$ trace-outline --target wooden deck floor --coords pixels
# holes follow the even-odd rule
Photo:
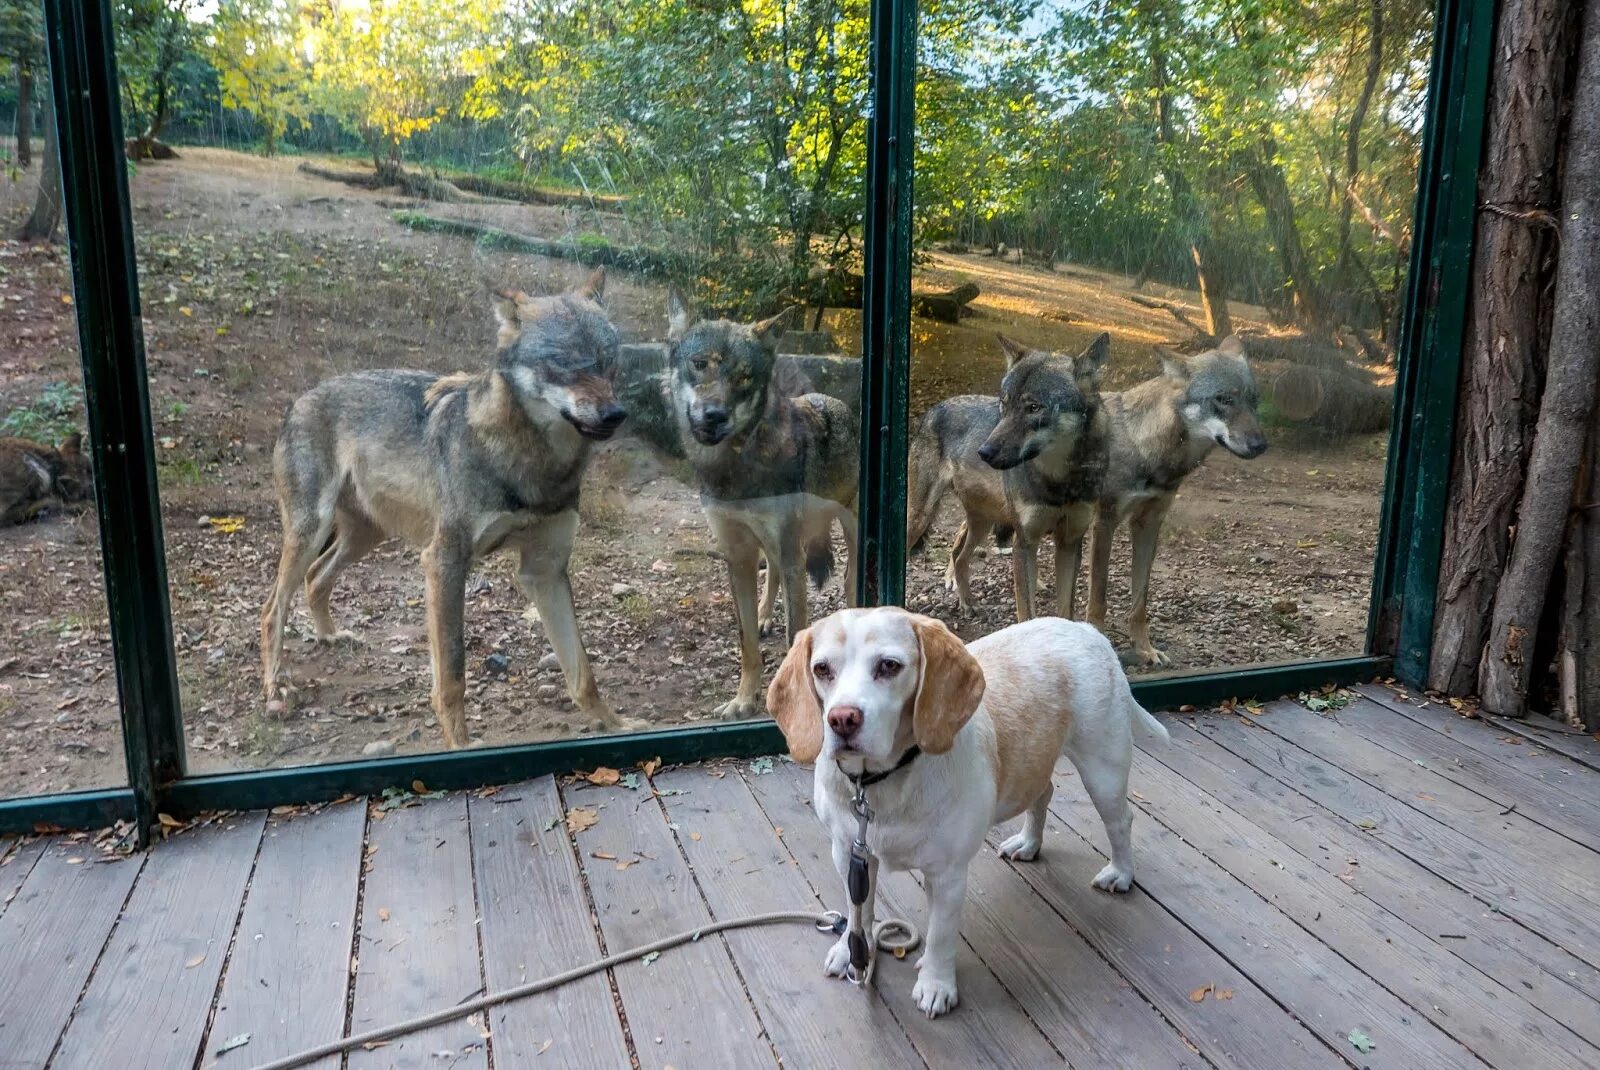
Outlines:
[[[1133,894],[1114,898],[1089,888],[1106,844],[1098,820],[1063,765],[1044,856],[1036,863],[1009,865],[987,850],[975,861],[966,908],[958,1011],[932,1023],[914,1012],[911,962],[885,961],[874,993],[822,978],[826,937],[800,927],[716,936],[550,994],[350,1056],[350,1068],[732,1067],[1204,1067],[1575,1068],[1600,1066],[1600,749],[1588,738],[1472,721],[1373,691],[1330,718],[1277,702],[1260,714],[1170,717],[1175,746],[1138,755],[1133,777],[1138,878]],[[246,1068],[312,1044],[508,987],[716,918],[763,910],[841,905],[842,894],[809,802],[810,773],[778,761],[667,769],[637,789],[542,780],[393,807],[357,800],[303,814],[240,814],[182,834],[141,856],[115,861],[64,837],[0,845],[0,1067]],[[923,919],[914,877],[887,879],[882,910]],[[595,822],[571,838],[562,823],[569,810]]]

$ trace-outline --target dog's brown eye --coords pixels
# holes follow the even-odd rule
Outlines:
[[[820,680],[826,680],[831,679],[832,675],[831,667],[826,662],[819,662],[813,666],[813,673],[816,678]]]
[[[875,678],[880,679],[893,678],[903,667],[903,663],[892,658],[880,658],[875,666],[874,673]]]

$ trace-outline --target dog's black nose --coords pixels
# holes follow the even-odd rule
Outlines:
[[[628,415],[626,410],[615,402],[601,408],[598,413],[599,424],[608,429],[614,429],[624,422]]]
[[[705,406],[701,414],[701,421],[707,428],[717,428],[728,423],[728,413],[725,408],[718,406]]]
[[[848,740],[858,732],[863,722],[863,715],[860,708],[852,706],[838,706],[830,710],[827,715],[827,722],[834,733],[841,739]]]

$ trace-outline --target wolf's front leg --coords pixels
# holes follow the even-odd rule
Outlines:
[[[718,709],[718,716],[726,720],[750,719],[760,715],[762,708],[761,684],[763,667],[760,644],[757,596],[757,571],[760,554],[759,543],[748,529],[739,524],[725,523],[713,527],[727,561],[740,649],[740,678],[737,695]],[[768,584],[778,582],[778,576],[769,575]],[[769,558],[769,572],[777,566]]]
[[[845,977],[850,962],[849,933],[857,930],[865,934],[867,939],[872,941],[872,930],[875,924],[875,897],[879,863],[876,857],[868,856],[868,882],[866,900],[861,904],[848,903],[846,931],[829,950],[824,961],[824,974],[833,977]],[[845,885],[846,902],[849,902],[849,871],[851,852],[849,844],[835,839],[832,845],[833,860]]]
[[[1015,536],[1012,558],[1013,585],[1017,620],[1023,623],[1035,617],[1035,594],[1037,582],[1037,568],[1038,544],[1027,536],[1019,526]]]
[[[599,728],[613,730],[622,727],[618,717],[600,695],[578,627],[568,571],[568,564],[578,522],[577,511],[567,511],[541,524],[521,553],[518,576],[519,586],[533,602],[564,675],[569,697]]]
[[[1101,505],[1096,507],[1090,541],[1090,559],[1086,621],[1104,633],[1107,608],[1107,593],[1112,540],[1117,522],[1113,506]]]
[[[440,532],[424,550],[422,556],[426,587],[426,608],[432,672],[432,704],[448,749],[458,749],[468,742],[464,710],[465,670],[464,615],[465,586],[471,563],[470,543],[450,532]]]
[[[943,871],[924,871],[924,884],[929,903],[929,922],[925,951],[917,965],[919,976],[912,993],[917,1006],[930,1018],[939,1016],[955,1008],[958,1002],[956,978],[956,962],[960,941],[960,916],[967,886],[967,867],[963,864]]]

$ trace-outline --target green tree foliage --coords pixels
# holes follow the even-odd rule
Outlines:
[[[300,25],[296,5],[289,0],[222,0],[207,27],[205,42],[210,61],[218,71],[222,105],[249,113],[261,127],[264,154],[272,156],[292,121],[305,122],[310,116],[309,73],[298,49]]]
[[[114,0],[113,9],[124,119],[134,132],[130,155],[138,160],[159,153],[161,132],[185,104],[195,102],[200,95],[196,88],[206,72],[205,60],[200,55],[194,18],[195,0]]]

